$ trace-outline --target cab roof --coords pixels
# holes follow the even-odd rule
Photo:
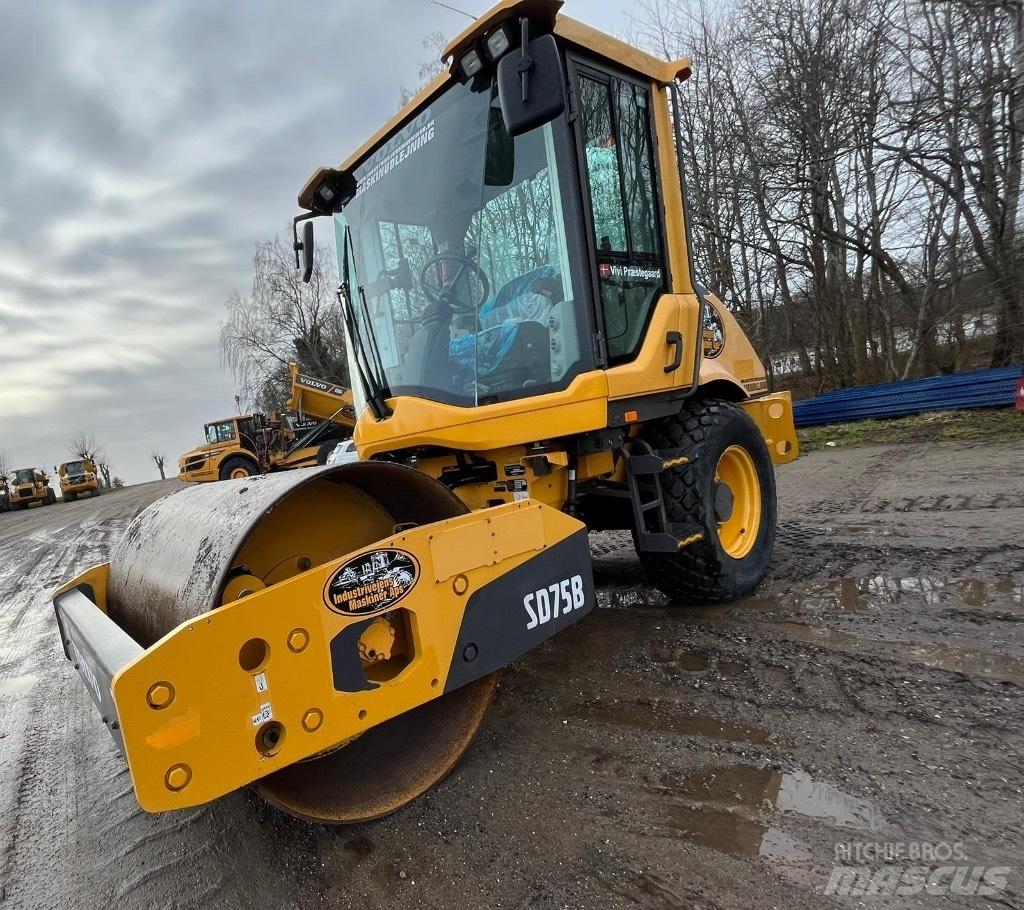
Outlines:
[[[665,84],[688,78],[691,72],[691,62],[685,58],[668,61],[662,60],[588,25],[563,15],[559,12],[565,0],[502,0],[478,18],[451,41],[444,50],[441,59],[449,64],[448,69],[430,82],[343,162],[338,168],[343,171],[351,171],[417,110],[458,79],[455,72],[460,57],[470,46],[496,25],[507,20],[525,16],[531,19],[549,23],[554,34],[569,44],[586,50],[623,68],[659,84]],[[307,181],[299,195],[299,205],[306,210],[311,208],[312,193],[319,184],[321,174],[326,168],[318,168]]]

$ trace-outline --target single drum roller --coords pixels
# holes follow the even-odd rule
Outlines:
[[[296,816],[319,822],[348,823],[381,817],[419,795],[449,772],[472,741],[495,690],[495,670],[588,612],[594,602],[585,530],[571,517],[535,502],[514,503],[472,514],[444,485],[413,469],[391,463],[363,463],[184,488],[147,508],[131,524],[109,560],[57,591],[54,601],[67,655],[75,664],[128,761],[141,805],[152,812],[195,805],[250,783],[272,804]]]

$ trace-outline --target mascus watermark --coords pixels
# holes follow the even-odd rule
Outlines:
[[[848,897],[900,897],[919,895],[996,897],[1005,891],[1013,867],[976,865],[970,862],[960,842],[908,842],[851,842],[835,844],[834,855],[839,864],[833,868],[823,891],[825,895]]]

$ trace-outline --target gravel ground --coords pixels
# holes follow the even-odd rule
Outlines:
[[[693,609],[670,604],[645,583],[626,536],[606,534],[592,537],[601,610],[505,671],[495,704],[475,744],[454,773],[429,794],[385,820],[349,828],[316,827],[282,816],[246,790],[196,810],[151,817],[138,808],[126,769],[60,648],[47,595],[62,580],[100,560],[134,515],[176,483],[149,484],[93,500],[0,516],[0,902],[13,907],[397,907],[534,907],[539,908],[908,906],[1021,907],[1024,662],[1024,480],[1020,447],[946,442],[821,450],[779,470],[780,526],[772,572],[755,596],[720,609]],[[873,874],[912,865],[969,867],[957,887],[887,898],[823,893],[837,862]],[[1006,887],[993,897],[965,894],[973,868],[1009,867]],[[905,856],[889,865],[857,851],[873,844],[935,852],[916,862]]]

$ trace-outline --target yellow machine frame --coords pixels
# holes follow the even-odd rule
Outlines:
[[[123,744],[140,804],[151,813],[201,804],[345,740],[448,691],[450,669],[464,615],[473,593],[580,530],[577,521],[537,503],[523,502],[403,532],[224,606],[175,630],[154,647],[140,654],[113,677],[111,687],[121,730],[114,730]],[[386,666],[387,684],[364,692],[338,692],[324,668],[331,666],[331,641],[363,619],[323,609],[321,593],[339,567],[366,552],[392,548],[411,554],[420,567],[420,580],[400,602],[401,624],[415,640],[415,659],[395,672]],[[108,568],[104,563],[55,592],[54,599],[83,587],[104,593]],[[277,719],[286,720],[287,733],[269,750],[256,739],[260,730]],[[254,610],[262,617],[256,629],[252,620]],[[95,605],[106,612],[105,595]]]

